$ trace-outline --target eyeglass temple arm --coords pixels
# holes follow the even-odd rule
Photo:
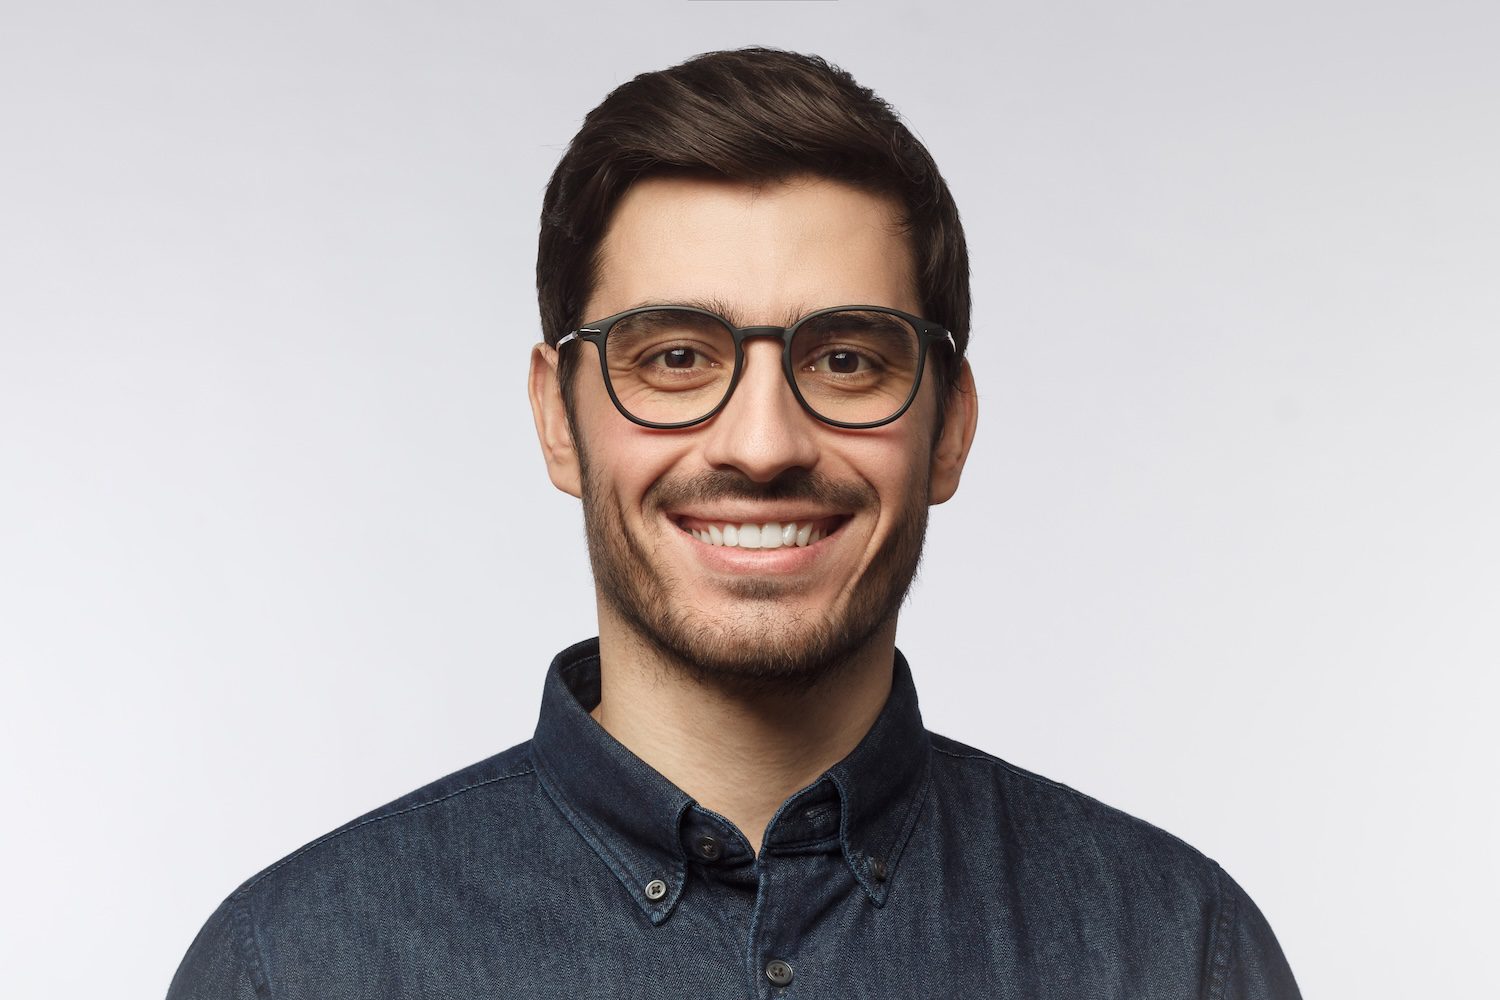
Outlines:
[[[581,328],[567,334],[559,339],[554,346],[555,348],[560,347],[569,342],[578,339],[585,334],[597,334],[602,331],[592,328]]]

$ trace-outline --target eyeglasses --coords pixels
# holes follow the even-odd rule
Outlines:
[[[585,326],[558,339],[558,349],[571,341],[591,341],[597,348],[606,389],[620,413],[636,424],[659,429],[686,428],[710,419],[726,405],[744,371],[744,340],[756,336],[782,339],[782,369],[794,395],[804,409],[819,420],[843,429],[878,428],[899,418],[916,398],[930,346],[943,343],[953,346],[951,334],[938,324],[888,307],[855,305],[820,309],[787,326],[736,327],[714,312],[690,306],[649,306],[628,310]]]

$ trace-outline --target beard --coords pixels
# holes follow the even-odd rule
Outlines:
[[[585,459],[582,465],[584,515],[589,554],[597,586],[605,602],[666,665],[704,684],[742,694],[803,692],[834,676],[868,646],[877,632],[893,622],[915,578],[920,561],[928,516],[926,476],[921,477],[884,542],[850,591],[843,607],[812,608],[795,606],[796,583],[771,577],[748,577],[723,585],[729,596],[746,601],[742,615],[714,616],[681,600],[678,580],[663,572],[652,551],[627,530],[623,509],[603,478],[594,477]],[[717,500],[808,501],[819,509],[855,512],[878,509],[878,495],[867,483],[842,482],[802,469],[790,470],[768,483],[757,483],[735,471],[717,470],[693,477],[663,478],[652,485],[643,498],[643,514],[649,519],[669,509]]]

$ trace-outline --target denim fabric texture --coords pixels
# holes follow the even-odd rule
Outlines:
[[[607,734],[587,713],[599,699],[598,643],[593,639],[562,652],[550,666],[534,740],[437,781],[320,838],[247,881],[215,911],[192,944],[168,991],[169,1000],[537,997],[722,998],[1146,998],[1294,1000],[1300,994],[1272,931],[1254,903],[1220,867],[1181,840],[1092,798],[923,729],[909,667],[898,652],[890,698],[870,732],[850,755],[784,803],[768,827],[759,857],[726,819],[701,807]]]

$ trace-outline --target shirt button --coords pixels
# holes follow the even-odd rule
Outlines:
[[[714,861],[720,858],[722,854],[722,847],[719,841],[713,837],[705,835],[698,838],[695,845],[696,852],[705,860]]]
[[[768,980],[776,987],[786,987],[793,981],[794,971],[791,965],[780,959],[773,959],[765,966],[765,974]]]
[[[646,884],[644,891],[647,898],[653,902],[659,901],[667,895],[668,888],[665,882],[659,879],[654,879]]]
[[[884,882],[887,874],[887,870],[885,862],[881,858],[875,857],[870,858],[870,869],[873,876],[877,882]]]

